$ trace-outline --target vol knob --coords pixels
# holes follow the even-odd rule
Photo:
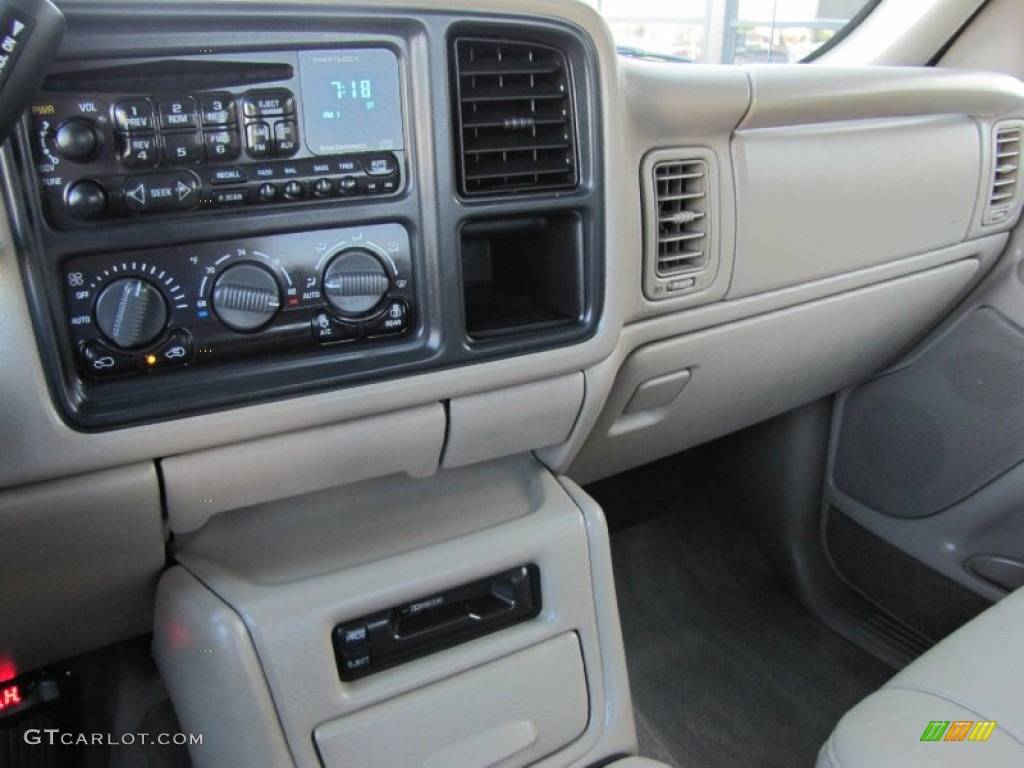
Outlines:
[[[91,122],[80,118],[72,118],[60,124],[55,135],[55,141],[57,148],[61,155],[69,160],[82,163],[87,162],[96,156],[100,148],[100,136]]]
[[[389,288],[389,279],[383,266],[373,255],[363,249],[350,249],[341,252],[332,259],[324,273],[323,286],[328,303],[341,315],[353,317],[366,314],[379,304]]]
[[[224,271],[217,279],[213,287],[212,302],[220,321],[233,330],[243,332],[256,330],[271,320],[280,307],[281,295],[277,279],[267,270],[254,264],[236,264]]]
[[[122,278],[112,282],[101,291],[95,304],[94,313],[97,325],[105,337],[118,347],[128,349],[145,346],[157,338],[163,330],[168,320],[167,305],[160,291],[149,281],[139,278]]]

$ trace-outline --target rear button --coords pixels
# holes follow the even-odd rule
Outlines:
[[[367,322],[365,326],[367,335],[371,337],[377,336],[402,334],[409,329],[409,310],[405,302],[396,299],[389,301],[383,314],[376,318]]]

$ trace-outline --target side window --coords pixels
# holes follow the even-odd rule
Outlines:
[[[804,60],[839,33],[860,19],[879,0],[584,0],[605,16],[622,55],[672,61],[726,64],[785,63]]]

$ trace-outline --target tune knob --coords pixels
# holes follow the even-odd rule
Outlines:
[[[328,303],[341,315],[352,317],[368,313],[378,305],[385,295],[389,287],[389,280],[386,271],[376,257],[363,249],[348,249],[337,254],[328,265],[324,273],[323,286]]]
[[[55,142],[58,150],[63,157],[75,162],[87,162],[92,159],[98,154],[100,147],[100,136],[91,122],[80,118],[72,118],[60,124],[55,135]]]
[[[103,335],[117,347],[128,349],[145,346],[157,338],[163,330],[168,320],[167,305],[160,291],[149,281],[139,278],[121,278],[110,283],[99,294],[94,309],[95,320]]]
[[[252,264],[236,264],[224,271],[217,279],[213,287],[212,302],[220,321],[233,330],[243,332],[256,330],[270,321],[280,308],[281,298],[280,287],[275,277],[265,268]]]

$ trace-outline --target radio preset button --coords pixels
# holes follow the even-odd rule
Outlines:
[[[251,157],[263,159],[271,155],[271,130],[269,124],[262,122],[255,122],[246,125],[246,150]]]
[[[234,166],[215,168],[210,175],[210,182],[214,185],[218,185],[240,183],[247,181],[247,176],[241,168]]]
[[[97,182],[86,179],[75,183],[68,187],[65,198],[65,203],[71,216],[78,219],[93,219],[103,213],[107,205],[107,195],[105,189]]]
[[[204,126],[231,125],[237,121],[237,114],[234,99],[230,93],[217,93],[208,95],[202,97],[200,103],[201,120]]]
[[[161,100],[159,104],[159,112],[161,127],[171,130],[178,129],[191,129],[197,127],[196,106],[193,98],[187,96],[178,98]]]
[[[133,99],[117,103],[114,108],[114,121],[118,130],[122,132],[150,132],[154,130],[154,123],[151,103],[145,99]]]
[[[120,139],[121,150],[120,155],[122,163],[128,168],[137,168],[156,167],[159,163],[159,154],[155,137],[151,136],[133,136]]]
[[[202,158],[202,146],[196,134],[173,134],[163,136],[164,152],[169,163],[176,164],[194,164],[200,162]]]
[[[223,130],[221,131],[205,131],[204,136],[204,142],[207,158],[212,161],[223,160],[233,160],[239,158],[241,147],[238,132],[233,130]]]
[[[157,173],[144,176],[129,177],[124,183],[122,190],[126,207],[134,212],[153,212],[192,209],[198,202],[200,185],[194,174],[184,171],[166,173]]]
[[[276,156],[289,157],[295,154],[298,150],[298,138],[296,122],[288,120],[289,121],[279,121],[274,126],[273,152]]]
[[[243,112],[246,117],[278,117],[295,114],[295,103],[294,98],[290,92],[282,89],[268,90],[252,91],[246,94],[243,103]]]

